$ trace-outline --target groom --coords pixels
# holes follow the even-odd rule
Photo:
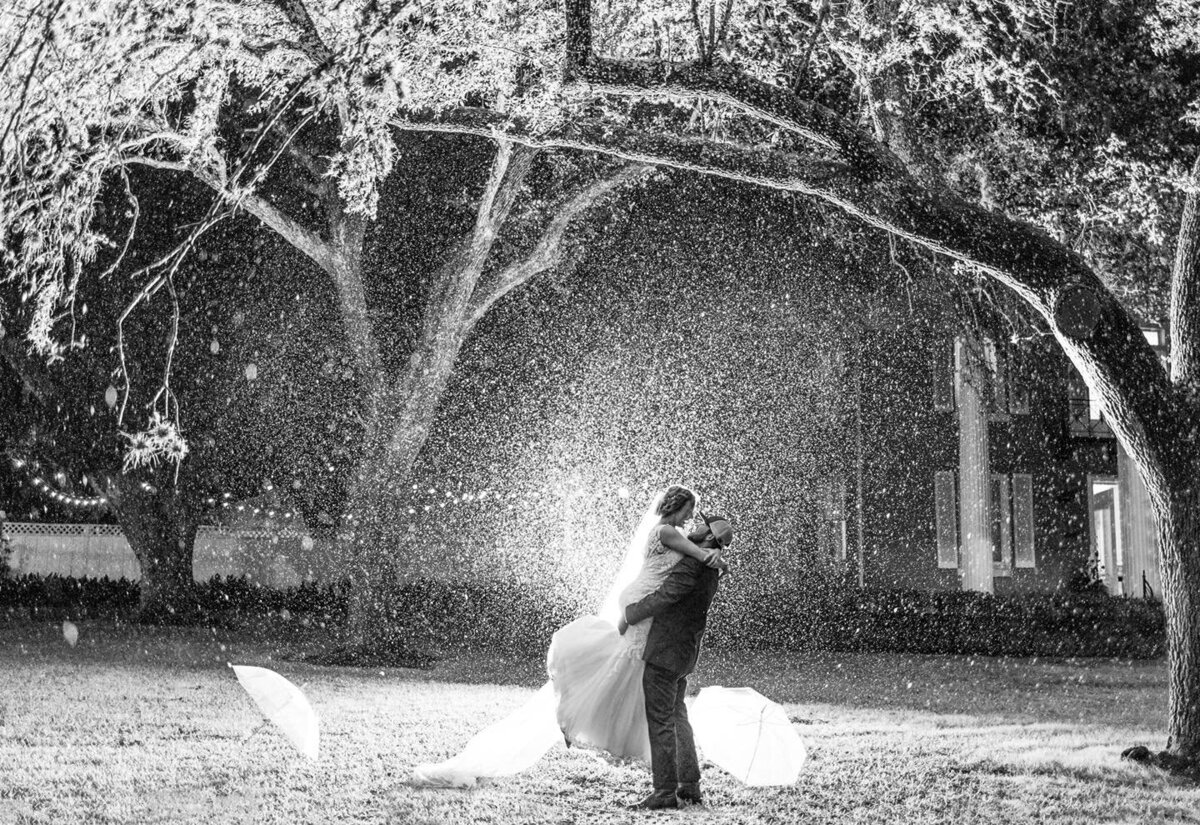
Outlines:
[[[648,636],[643,657],[645,664],[643,687],[650,742],[654,793],[632,807],[640,809],[671,809],[702,802],[698,758],[684,700],[688,675],[694,670],[706,624],[708,611],[718,587],[719,571],[685,555],[671,570],[658,590],[626,607],[617,629],[623,634],[629,626],[651,617],[655,619]],[[733,537],[729,522],[721,517],[706,517],[704,525],[687,537],[701,547],[713,549],[727,547]]]

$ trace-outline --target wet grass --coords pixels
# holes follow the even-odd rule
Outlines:
[[[612,763],[589,753],[556,748],[531,772],[470,791],[428,791],[403,785],[409,765],[450,755],[476,730],[522,703],[544,679],[539,660],[456,657],[427,670],[357,669],[313,666],[298,659],[323,639],[319,630],[278,623],[265,631],[153,629],[83,622],[78,647],[67,647],[56,624],[0,624],[0,823],[361,823],[617,823],[661,820],[700,823],[869,823],[1200,822],[1200,789],[1117,758],[1128,744],[1162,745],[1165,673],[1161,662],[1080,661],[836,654],[708,653],[702,661],[698,684],[750,685],[784,704],[810,749],[810,762],[798,785],[784,789],[747,789],[713,766],[705,770],[708,807],[647,815],[622,809],[650,789],[647,768]],[[260,718],[225,663],[271,666],[302,686],[322,719],[322,757],[315,765],[304,760],[270,727],[254,731]]]

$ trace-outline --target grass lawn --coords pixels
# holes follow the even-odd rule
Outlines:
[[[810,760],[798,785],[784,789],[748,789],[713,766],[705,769],[708,807],[677,812],[633,813],[622,808],[650,790],[648,769],[557,746],[533,771],[470,791],[414,789],[402,784],[408,765],[445,758],[475,731],[521,704],[544,679],[539,661],[453,658],[428,671],[323,668],[287,659],[314,640],[277,626],[264,638],[229,630],[153,629],[82,622],[78,647],[67,647],[56,624],[0,623],[0,823],[431,823],[570,823],[667,821],[697,823],[867,823],[1200,822],[1200,789],[1117,758],[1123,747],[1141,742],[1156,749],[1164,744],[1165,671],[1162,662],[1076,661],[847,654],[704,654],[697,684],[750,685],[785,705],[809,748]],[[261,718],[225,663],[266,665],[302,685],[321,718],[321,760],[309,764],[270,726],[243,740]]]

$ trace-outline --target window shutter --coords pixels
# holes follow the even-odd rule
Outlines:
[[[1035,526],[1033,510],[1032,476],[1028,474],[1014,474],[1012,478],[1013,496],[1015,567],[1032,568],[1036,566],[1035,557]]]
[[[935,471],[935,508],[938,568],[958,568],[958,517],[956,475],[954,471]]]
[[[1013,565],[1012,538],[1012,514],[1009,479],[1005,474],[992,474],[991,478],[989,504],[989,523],[990,535],[993,551],[993,564],[997,574],[1008,575]]]

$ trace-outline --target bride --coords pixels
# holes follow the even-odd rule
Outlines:
[[[419,765],[414,770],[410,783],[421,786],[466,787],[476,784],[481,778],[515,774],[533,766],[556,741],[602,749],[619,758],[651,759],[642,683],[643,653],[652,620],[646,620],[619,634],[616,625],[624,607],[655,591],[685,554],[723,571],[729,570],[721,552],[732,537],[726,522],[703,527],[686,536],[681,529],[696,511],[697,499],[693,491],[675,484],[664,492],[638,527],[628,554],[599,616],[584,616],[555,632],[546,660],[551,679],[529,702],[512,714],[476,734],[460,753],[440,763]]]
[[[601,749],[616,757],[650,761],[650,746],[642,685],[644,669],[643,656],[653,618],[634,624],[621,636],[612,622],[598,616],[584,616],[555,632],[548,654],[548,669],[556,699],[556,719],[568,745],[580,744]],[[677,485],[666,489],[654,510],[657,519],[642,542],[642,564],[636,578],[620,591],[616,602],[621,609],[653,593],[665,580],[668,572],[686,555],[725,572],[729,569],[722,557],[723,542],[716,540],[707,527],[686,537],[681,528],[692,517],[698,503],[694,492]],[[697,542],[717,547],[701,547]]]

